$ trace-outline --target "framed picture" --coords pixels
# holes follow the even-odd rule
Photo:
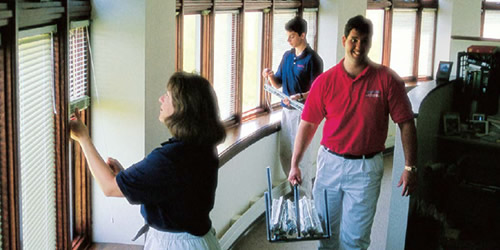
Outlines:
[[[460,133],[460,117],[459,113],[445,113],[443,117],[444,129],[444,134],[447,135],[456,135]]]
[[[489,125],[488,121],[480,120],[472,120],[471,123],[471,128],[475,133],[475,134],[479,136],[486,135],[489,133]]]
[[[438,70],[436,76],[436,81],[437,83],[448,82],[451,73],[453,62],[451,61],[440,61],[439,63]]]

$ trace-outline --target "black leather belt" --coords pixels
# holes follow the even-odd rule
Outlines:
[[[337,156],[342,157],[345,159],[368,159],[372,158],[376,155],[380,153],[381,152],[377,152],[363,155],[359,155],[343,154],[339,154],[331,150],[326,147],[323,146],[328,152],[332,154]]]

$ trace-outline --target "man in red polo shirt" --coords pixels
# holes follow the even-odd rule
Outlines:
[[[316,178],[313,191],[317,207],[324,207],[322,196],[323,190],[327,188],[332,235],[332,239],[320,242],[320,249],[367,249],[370,243],[370,234],[383,175],[383,158],[382,153],[387,135],[389,115],[400,128],[406,165],[399,183],[403,188],[402,195],[407,196],[416,188],[416,131],[410,102],[406,94],[404,83],[391,69],[371,62],[367,56],[371,45],[372,25],[369,20],[360,15],[350,19],[346,25],[342,42],[345,49],[345,57],[336,65],[318,77],[314,82],[305,105],[295,142],[289,181],[293,184],[302,182],[298,164],[306,148],[310,143],[319,124],[326,117],[318,157]]]

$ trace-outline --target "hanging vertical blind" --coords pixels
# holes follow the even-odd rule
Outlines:
[[[88,31],[87,26],[83,26],[70,29],[69,40],[69,88],[70,102],[75,103],[79,101],[83,101],[87,102],[89,98],[87,93],[88,89],[88,64],[89,60],[88,45],[88,37],[87,35]],[[70,112],[74,111],[70,109]]]
[[[56,229],[55,156],[55,146],[53,102],[54,72],[53,47],[52,33],[45,34],[28,36],[19,40],[19,89],[18,94],[19,108],[20,185],[21,193],[21,213],[22,229],[21,238],[24,249],[56,249]]]

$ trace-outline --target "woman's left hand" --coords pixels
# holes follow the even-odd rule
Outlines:
[[[75,109],[75,111],[72,115],[69,122],[70,134],[71,138],[76,141],[80,142],[80,141],[85,139],[89,139],[89,134],[88,129],[83,123],[81,120],[80,116],[79,111],[78,109]]]

